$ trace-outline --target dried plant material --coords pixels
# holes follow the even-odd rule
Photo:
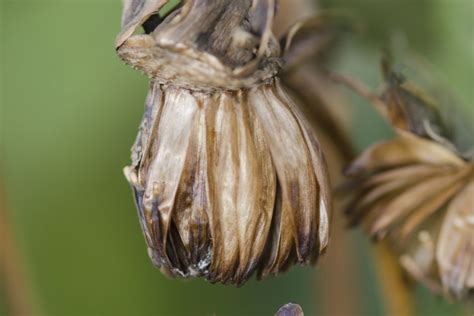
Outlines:
[[[288,303],[280,308],[275,315],[276,316],[304,316],[304,313],[300,305],[291,303]]]
[[[384,59],[383,68],[388,87],[380,99],[372,95],[385,117],[395,129],[397,136],[393,139],[376,144],[365,151],[347,168],[346,174],[354,179],[349,185],[356,193],[347,210],[351,224],[357,224],[362,220],[369,234],[377,239],[388,237],[395,250],[400,254],[400,263],[413,277],[435,292],[443,293],[446,297],[460,300],[473,298],[474,284],[474,161],[463,157],[443,134],[443,125],[434,102],[414,86],[409,86],[400,75],[394,72],[388,62]]]
[[[347,131],[347,111],[343,113],[345,101],[340,95],[329,76],[325,68],[326,60],[332,51],[338,39],[342,33],[352,28],[351,21],[342,15],[318,14],[296,23],[288,30],[288,34],[282,42],[284,48],[285,64],[282,76],[283,83],[297,100],[302,110],[310,120],[314,128],[324,137],[328,139],[326,146],[328,151],[336,153],[329,160],[347,160],[353,158],[354,152]],[[332,173],[334,177],[340,177],[340,167]]]
[[[333,186],[338,186],[343,178],[340,170],[355,157],[348,135],[348,120],[351,116],[346,106],[347,100],[341,96],[339,88],[330,79],[326,70],[342,36],[353,28],[352,20],[341,13],[336,12],[330,13],[315,9],[316,1],[310,0],[281,0],[275,23],[276,32],[282,33],[282,28],[289,34],[281,41],[285,54],[285,63],[281,77],[283,83],[316,132],[327,161],[330,179]],[[352,235],[347,232],[343,212],[339,211],[342,206],[341,200],[336,199],[332,209],[334,209],[331,227],[331,245],[319,270],[318,280],[314,280],[321,303],[316,308],[325,315],[346,315],[363,313],[362,298],[359,288],[362,281],[356,270],[356,265],[352,264],[357,255],[355,241]],[[342,304],[338,299],[342,296],[347,297]]]
[[[156,13],[167,1],[137,1],[126,1],[123,22],[123,30],[117,38],[117,53],[126,63],[148,75],[152,80],[140,132],[132,151],[132,165],[124,170],[134,192],[141,224],[153,263],[169,276],[204,277],[210,281],[241,285],[256,271],[259,278],[282,272],[294,264],[314,264],[327,247],[329,233],[330,195],[324,160],[318,142],[313,133],[283,89],[277,76],[282,63],[279,44],[271,30],[275,9],[275,0],[217,1],[204,0],[184,1],[167,16],[156,19]],[[136,29],[147,23],[147,34],[133,35]]]

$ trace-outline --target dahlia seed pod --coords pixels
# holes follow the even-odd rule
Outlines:
[[[169,276],[204,277],[209,281],[242,285],[256,270],[260,278],[283,271],[294,264],[313,264],[327,247],[329,232],[330,196],[324,160],[315,136],[283,89],[277,76],[282,63],[279,43],[271,31],[276,4],[271,0],[238,1],[226,0],[185,0],[166,17],[157,13],[168,1],[125,1],[122,31],[117,38],[117,53],[126,63],[148,75],[151,79],[145,112],[138,137],[132,149],[132,165],[124,169],[134,193],[140,221],[152,262]],[[132,35],[143,24],[146,34]]]
[[[393,139],[376,144],[363,152],[346,170],[346,174],[354,179],[350,184],[356,193],[347,210],[351,223],[356,224],[363,220],[369,234],[376,239],[388,238],[394,250],[400,254],[400,263],[412,276],[436,293],[443,294],[449,299],[465,300],[473,298],[474,284],[474,160],[463,156],[445,136],[442,121],[433,102],[401,76],[393,71],[388,63],[384,61],[384,71],[386,75],[388,87],[378,102],[385,116],[395,129],[397,136]]]

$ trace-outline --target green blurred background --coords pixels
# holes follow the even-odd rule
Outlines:
[[[326,302],[321,299],[321,284],[339,276],[320,276],[317,269],[295,268],[285,275],[262,282],[251,281],[241,289],[226,286],[212,285],[200,280],[187,281],[166,279],[149,263],[129,188],[122,174],[122,167],[129,163],[129,150],[135,138],[147,89],[147,79],[123,64],[115,55],[113,41],[119,29],[121,2],[108,0],[1,0],[0,19],[1,167],[9,214],[28,278],[28,283],[41,315],[273,315],[279,306],[291,301],[300,303],[308,315],[322,315]],[[474,2],[470,0],[357,0],[325,0],[321,6],[351,11],[365,26],[365,33],[346,37],[335,56],[334,67],[360,78],[376,89],[380,80],[378,69],[379,49],[395,38],[402,38],[411,48],[427,58],[465,107],[463,111],[474,123],[472,103],[474,96]],[[358,256],[347,263],[358,275],[358,315],[381,315],[385,313],[379,292],[367,241],[357,232],[352,231]],[[351,107],[354,142],[361,148],[389,133],[388,128],[360,98],[348,94],[355,105]],[[417,288],[417,312],[421,315],[464,315],[465,309],[431,297],[423,288]],[[6,315],[4,293],[0,292],[0,315]],[[341,297],[334,301],[344,304],[345,298]]]

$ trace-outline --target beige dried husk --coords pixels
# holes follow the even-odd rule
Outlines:
[[[116,42],[118,55],[128,64],[151,77],[150,89],[138,138],[132,150],[132,165],[124,170],[134,192],[140,221],[153,263],[169,276],[204,277],[209,281],[242,285],[256,270],[259,278],[278,273],[297,263],[302,265],[315,263],[328,244],[331,200],[323,155],[314,134],[282,87],[278,75],[282,63],[281,48],[271,29],[275,8],[275,1],[267,0],[194,0],[184,1],[167,16],[161,17],[156,13],[169,1],[126,0],[121,30]],[[133,35],[143,24],[147,34]]]
[[[366,150],[347,168],[346,174],[354,179],[349,185],[356,193],[347,210],[352,225],[363,221],[368,233],[376,239],[387,237],[393,247],[400,255],[400,263],[412,276],[436,293],[444,294],[448,299],[471,299],[474,288],[474,164],[472,159],[460,153],[448,139],[435,102],[420,89],[392,70],[390,64],[385,60],[383,64],[387,87],[381,98],[371,97],[383,115],[395,129],[396,135],[393,139],[378,143]]]

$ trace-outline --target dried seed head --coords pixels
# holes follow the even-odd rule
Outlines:
[[[353,178],[350,187],[354,188],[356,193],[347,210],[351,223],[357,225],[362,219],[370,235],[377,239],[387,237],[401,256],[399,261],[411,275],[436,292],[445,294],[447,298],[468,299],[474,289],[474,224],[472,220],[474,216],[474,162],[470,159],[463,158],[449,141],[439,134],[443,131],[437,111],[428,98],[408,88],[402,77],[394,72],[389,65],[384,64],[388,87],[382,97],[385,116],[398,133],[394,139],[376,144],[365,151],[347,168],[346,174]]]
[[[259,277],[282,272],[294,264],[312,264],[327,247],[329,231],[330,198],[324,160],[316,138],[282,88],[277,75],[281,62],[279,45],[271,31],[271,23],[274,13],[274,0],[237,1],[226,0],[214,1],[187,1],[158,23],[144,35],[132,35],[137,27],[149,20],[166,1],[130,1],[125,4],[124,27],[117,40],[117,49],[120,57],[152,78],[145,113],[137,140],[132,150],[132,165],[124,170],[134,192],[140,221],[153,263],[170,276],[195,277],[202,276],[210,281],[241,285],[256,271]]]

